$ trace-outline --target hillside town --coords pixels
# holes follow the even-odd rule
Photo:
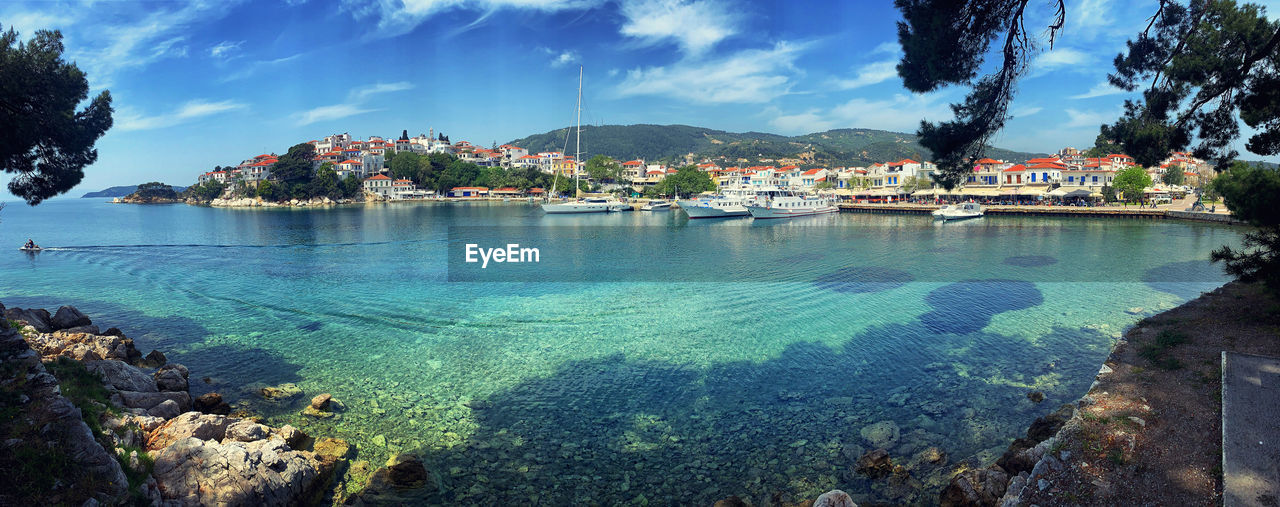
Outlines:
[[[684,159],[721,187],[780,187],[837,196],[840,200],[858,202],[895,202],[961,198],[989,202],[1029,203],[1049,199],[1101,200],[1115,198],[1106,194],[1118,172],[1134,165],[1133,158],[1123,154],[1090,157],[1079,149],[1067,147],[1050,156],[1013,161],[984,158],[975,161],[972,173],[959,187],[948,191],[934,186],[932,177],[938,169],[932,162],[904,159],[854,167],[810,167],[795,159],[762,159],[755,162],[778,165],[729,165],[726,160],[696,159],[691,154]],[[344,132],[306,142],[314,147],[313,168],[317,171],[328,163],[339,179],[358,178],[366,195],[387,200],[438,198],[541,197],[548,192],[543,188],[459,186],[441,190],[419,188],[410,180],[392,176],[387,160],[396,153],[445,154],[476,166],[534,170],[568,180],[578,177],[600,191],[626,191],[639,196],[678,170],[674,166],[639,159],[620,162],[616,180],[593,181],[584,170],[585,163],[558,151],[530,153],[527,149],[508,144],[487,148],[464,141],[452,142],[433,130],[410,138],[406,133],[395,139],[373,136],[361,141]],[[1147,197],[1158,199],[1183,194],[1213,178],[1212,166],[1186,152],[1175,152],[1156,167],[1145,168],[1153,183],[1146,191]],[[196,184],[212,181],[228,185],[273,180],[272,169],[280,157],[263,153],[230,167],[202,173]],[[1181,173],[1183,178],[1169,178],[1173,170]]]

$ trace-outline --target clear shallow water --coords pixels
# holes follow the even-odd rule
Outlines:
[[[272,420],[351,440],[374,465],[396,450],[421,453],[446,490],[439,502],[492,503],[496,501],[706,503],[734,494],[762,500],[777,492],[807,498],[837,486],[861,501],[933,502],[949,468],[921,463],[914,455],[933,445],[947,452],[950,465],[967,458],[992,459],[1036,417],[1083,394],[1115,337],[1141,316],[1171,307],[1226,281],[1206,260],[1212,247],[1239,241],[1234,228],[1169,221],[994,217],[943,226],[916,216],[839,215],[778,222],[688,221],[679,212],[546,217],[533,206],[492,204],[401,205],[303,210],[231,210],[174,205],[132,206],[71,199],[52,201],[33,209],[15,203],[0,213],[0,244],[20,245],[28,236],[53,249],[31,257],[15,251],[0,256],[0,300],[11,307],[77,305],[100,325],[121,327],[145,351],[156,347],[191,369],[195,394],[216,390]],[[449,282],[467,267],[448,262],[451,225],[497,239],[514,233],[589,240],[554,244],[537,273],[609,272],[609,283],[523,282]],[[852,471],[864,448],[863,427],[890,420],[900,429],[889,449],[894,461],[913,469],[909,481],[869,481]],[[311,395],[329,391],[347,406],[338,419],[314,420],[297,415]],[[306,396],[277,404],[254,395],[257,387],[295,382]],[[1029,389],[1044,390],[1047,400],[1038,406],[1024,398]]]

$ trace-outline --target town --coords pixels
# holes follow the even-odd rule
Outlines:
[[[1111,185],[1119,171],[1134,166],[1132,157],[1120,153],[1089,157],[1084,151],[1067,147],[1050,156],[1013,161],[984,158],[975,161],[973,171],[959,187],[948,191],[935,186],[932,176],[938,169],[932,162],[904,159],[857,167],[811,167],[796,159],[759,159],[758,164],[774,162],[778,165],[745,165],[749,160],[712,160],[685,156],[686,165],[706,174],[717,187],[780,187],[835,196],[844,201],[870,203],[967,199],[992,203],[1083,202],[1110,201],[1117,197]],[[576,177],[586,182],[583,188],[603,192],[621,192],[633,196],[652,195],[654,187],[679,170],[672,164],[606,159],[617,166],[616,177],[594,180],[587,173],[584,162],[562,152],[534,152],[509,144],[486,148],[464,141],[452,142],[432,129],[431,133],[410,137],[405,133],[395,139],[373,136],[360,141],[345,132],[306,142],[313,147],[312,170],[331,168],[339,181],[356,177],[367,197],[386,200],[441,198],[487,198],[542,197],[569,192],[551,192],[527,179],[528,185],[496,187],[465,185],[436,189],[422,188],[409,178],[395,178],[387,161],[397,154],[410,153],[425,156],[438,153],[477,167],[535,171],[568,182]],[[1144,190],[1143,200],[1163,201],[1203,185],[1215,174],[1211,165],[1184,152],[1175,152],[1156,167],[1144,168],[1153,183]],[[261,154],[233,166],[202,173],[196,184],[216,182],[231,192],[235,187],[251,188],[259,182],[275,180],[272,169],[280,159],[276,154]]]

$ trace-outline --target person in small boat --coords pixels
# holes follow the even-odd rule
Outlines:
[[[29,238],[27,242],[25,244],[23,248],[26,249],[34,249],[38,248],[36,244],[34,243],[32,239]]]

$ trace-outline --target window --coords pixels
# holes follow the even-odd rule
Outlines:
[[[1034,182],[1036,181],[1036,177],[1035,173],[1030,173],[1030,182]]]
[[[1098,176],[1094,175],[1092,178],[1092,182],[1097,183],[1098,181]]]
[[[1068,176],[1068,182],[1074,182],[1074,176]]]

